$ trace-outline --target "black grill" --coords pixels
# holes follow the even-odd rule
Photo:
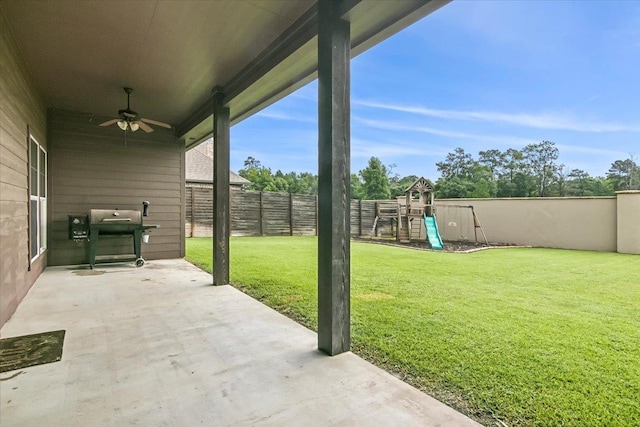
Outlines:
[[[145,231],[151,229],[160,227],[156,225],[144,225],[142,217],[147,216],[148,202],[143,202],[143,211],[133,210],[118,210],[92,209],[88,217],[88,221],[77,220],[78,217],[70,218],[70,231],[70,237],[75,239],[88,238],[89,263],[92,270],[97,262],[114,262],[135,261],[136,266],[140,267],[145,263],[141,255],[141,245]],[[101,236],[114,236],[133,237],[133,254],[96,255]],[[88,223],[88,231],[77,230],[84,223]]]

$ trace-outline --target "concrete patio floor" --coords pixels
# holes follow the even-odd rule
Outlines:
[[[98,266],[92,271],[82,267],[53,267],[46,270],[0,333],[3,338],[61,329],[66,330],[62,361],[0,374],[0,426],[116,426],[131,425],[154,426],[247,426],[260,425],[289,426],[471,426],[477,423],[351,353],[329,357],[317,351],[316,334],[229,286],[213,287],[211,276],[183,260],[148,261],[141,269],[126,264]]]

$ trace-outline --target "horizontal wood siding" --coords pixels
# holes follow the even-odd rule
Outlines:
[[[207,184],[188,182],[186,186],[186,200],[185,205],[186,209],[185,234],[189,237],[212,237],[213,215],[213,189],[211,184]],[[261,219],[260,202],[260,192],[254,191],[242,191],[236,186],[231,186],[230,196],[231,206],[231,230],[233,236],[253,236],[260,235],[260,223]]]
[[[92,209],[128,209],[141,210],[143,201],[150,201],[149,216],[143,219],[146,224],[158,224],[160,228],[150,231],[150,244],[143,244],[142,253],[145,259],[173,258],[184,256],[184,215],[183,202],[185,198],[183,148],[171,131],[156,126],[154,133],[147,134],[141,131],[125,133],[116,126],[98,127],[99,121],[88,114],[59,110],[49,110],[50,172],[51,223],[49,228],[51,236],[50,265],[84,264],[88,262],[87,241],[76,242],[68,239],[68,215],[86,215]],[[133,242],[130,236],[104,236],[99,239],[98,254],[132,253]]]
[[[308,195],[270,192],[248,191],[232,186],[230,195],[231,203],[231,235],[240,236],[317,235],[317,195]],[[213,195],[212,184],[195,183],[189,182],[186,187],[186,213],[185,234],[190,237],[212,237],[213,212],[212,199]],[[370,237],[375,217],[376,201],[351,200],[351,235]],[[390,233],[389,220],[380,222],[379,233]]]
[[[289,214],[289,199],[288,194],[265,192],[263,194],[263,207],[262,211],[263,221],[263,235],[269,236],[280,235],[290,235]]]
[[[316,230],[317,218],[316,199],[316,195],[304,195],[292,194],[293,206],[293,227],[292,225],[293,235],[316,235]]]
[[[360,202],[359,200],[351,200],[350,207],[350,213],[351,211],[350,219],[350,236],[358,236],[360,233],[360,224],[361,224],[359,212]]]
[[[213,193],[212,188],[192,187],[187,185],[186,202],[186,213],[185,232],[187,236],[205,236],[209,237],[212,235],[213,213]],[[192,210],[194,206],[198,208]]]
[[[46,108],[31,79],[14,41],[9,32],[7,23],[0,9],[0,98],[0,327],[8,320],[46,265],[48,252],[41,254],[30,267],[28,248],[29,237],[28,220],[28,129],[42,147],[47,148],[46,121]]]
[[[362,236],[371,237],[372,228],[375,220],[376,214],[376,202],[374,201],[363,200],[361,210],[361,222]]]
[[[255,236],[260,235],[261,224],[261,218],[260,201],[261,193],[256,191],[249,191],[231,190],[231,231],[233,236]]]
[[[379,237],[388,238],[395,237],[395,229],[397,225],[397,217],[395,214],[390,216],[390,212],[397,212],[397,208],[398,204],[396,200],[372,200],[367,202],[366,222],[368,225],[366,233],[367,238],[372,236],[373,228],[377,212],[382,214],[376,224],[375,237]]]

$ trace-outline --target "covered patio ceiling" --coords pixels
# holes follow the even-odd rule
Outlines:
[[[218,86],[225,93],[224,104],[230,108],[232,124],[238,122],[290,93],[315,78],[317,69],[317,5],[315,0],[283,1],[279,0],[181,1],[152,0],[142,1],[94,1],[58,0],[45,2],[30,0],[0,0],[0,5],[37,88],[49,107],[72,110],[112,117],[127,104],[122,86],[134,87],[131,107],[145,117],[172,124],[188,148],[213,134],[212,90]],[[446,4],[450,0],[342,0],[342,17],[351,23],[352,57],[360,53]]]

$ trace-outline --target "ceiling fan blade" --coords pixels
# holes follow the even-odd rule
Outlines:
[[[111,119],[113,120],[109,120],[103,123],[99,124],[99,126],[108,126],[113,124],[120,120],[121,119]]]
[[[147,133],[150,133],[154,131],[153,128],[152,128],[145,123],[141,121],[138,121],[134,123],[136,123],[139,125],[140,129],[141,129]]]
[[[168,129],[172,129],[172,126],[168,124],[154,120],[151,119],[141,118],[140,121],[154,125],[160,126]]]

